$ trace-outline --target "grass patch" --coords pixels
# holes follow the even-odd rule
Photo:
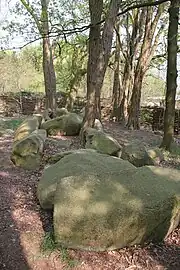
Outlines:
[[[177,157],[180,157],[180,146],[175,143],[172,143],[172,145],[171,149],[170,154]]]
[[[68,268],[72,268],[76,266],[77,266],[78,263],[79,262],[71,258],[69,254],[67,249],[63,247],[61,247],[58,249],[60,252],[60,256],[63,263],[64,261],[65,265],[66,263]]]
[[[56,248],[56,243],[54,242],[53,235],[51,232],[47,232],[45,235],[41,244],[41,247],[40,248],[43,253],[52,253],[55,249],[56,251],[57,246]]]
[[[58,244],[54,241],[54,237],[52,232],[47,232],[44,237],[42,241],[40,249],[41,249],[41,252],[47,255],[50,255],[52,252],[57,251],[62,262],[66,264],[66,269],[70,269],[76,266],[79,263],[76,260],[72,259],[70,255],[69,254],[67,249],[61,246],[57,245]]]
[[[0,121],[0,125],[2,128],[16,130],[19,125],[23,122],[23,119],[1,119]]]
[[[171,150],[169,151],[165,151],[165,150],[163,151],[164,159],[167,163],[167,166],[173,168],[178,169],[176,170],[180,170],[180,147],[177,143],[173,142],[171,146]]]

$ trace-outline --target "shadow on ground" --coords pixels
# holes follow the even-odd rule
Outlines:
[[[15,168],[9,160],[9,155],[11,148],[12,139],[0,139],[0,201],[1,199],[0,208],[0,269],[11,270],[41,269],[46,270],[56,270],[64,269],[61,264],[60,259],[52,257],[46,258],[39,258],[30,263],[31,259],[27,251],[34,249],[36,234],[40,239],[39,234],[43,235],[48,232],[52,232],[52,212],[45,211],[40,208],[36,195],[36,189],[38,180],[42,172],[37,171],[32,173]],[[96,270],[138,269],[149,270],[176,270],[180,269],[180,227],[168,239],[165,244],[159,245],[149,245],[143,248],[138,247],[129,249],[123,249],[112,252],[104,252],[100,253],[94,252],[88,252],[69,250],[69,254],[80,262],[75,268],[77,270],[87,270],[91,269]],[[29,242],[24,243],[22,239],[23,234],[29,234]],[[53,144],[52,154],[56,146]]]
[[[6,152],[10,142],[6,139],[7,140],[0,141],[0,197],[0,269],[11,270],[25,270],[30,268],[24,254],[23,247],[21,246],[21,242],[19,230],[14,220],[13,213],[13,201],[14,197],[11,180],[11,176],[9,171],[7,167],[7,163],[6,156],[3,154]]]

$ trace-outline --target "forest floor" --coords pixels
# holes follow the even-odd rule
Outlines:
[[[28,269],[35,270],[59,270],[64,269],[89,270],[118,270],[132,270],[137,269],[150,270],[176,270],[180,269],[180,228],[176,229],[168,238],[164,243],[158,245],[150,244],[144,247],[139,246],[108,252],[87,252],[62,249],[58,250],[54,248],[49,236],[51,229],[52,213],[42,210],[36,197],[36,190],[37,184],[42,174],[44,163],[39,170],[31,172],[23,170],[14,166],[10,160],[10,156],[13,138],[12,136],[5,136],[0,138],[0,236],[0,269],[11,270],[24,270]],[[120,143],[136,140],[157,146],[161,139],[161,135],[156,135],[152,132],[143,130],[139,131],[129,131],[114,123],[106,123],[105,130],[112,134]],[[59,137],[47,139],[45,147],[45,156],[71,149],[78,149],[80,146],[78,137],[65,137],[59,136]],[[180,169],[180,157],[171,156],[162,166],[172,166]],[[49,252],[44,250],[49,248]]]

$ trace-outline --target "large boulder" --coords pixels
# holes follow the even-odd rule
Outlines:
[[[62,116],[64,121],[64,126],[63,130],[67,136],[70,136],[79,135],[80,130],[82,125],[83,120],[84,119],[77,114],[75,113],[70,113]]]
[[[53,135],[63,130],[63,118],[61,117],[57,117],[53,119],[50,119],[46,121],[41,124],[41,129],[45,129],[46,130],[48,135]]]
[[[17,141],[13,146],[11,157],[12,162],[17,166],[22,167],[22,168],[31,170],[35,169],[39,167],[41,162],[43,152],[44,144],[47,134],[45,130],[40,129],[34,131],[28,136],[27,136],[21,140]]]
[[[35,116],[29,117],[22,122],[22,123],[17,129],[14,136],[14,142],[20,141],[21,140],[32,133],[34,131],[38,129],[39,129],[40,125],[41,125],[42,117],[38,115],[33,115]]]
[[[55,163],[52,165],[48,165],[45,169],[43,175],[38,184],[38,190],[37,195],[39,200],[42,207],[46,209],[46,208],[53,209],[54,200],[54,195],[56,190],[57,182],[62,178],[68,176],[74,175],[78,175],[84,172],[88,174],[93,172],[96,174],[98,170],[100,174],[101,173],[110,174],[109,169],[111,165],[111,173],[116,170],[116,173],[119,173],[126,167],[127,170],[136,169],[133,165],[126,161],[121,160],[121,163],[118,158],[112,157],[98,153],[98,152],[92,149],[78,149],[80,150],[75,150],[63,152],[55,155],[51,158],[49,163]]]
[[[49,120],[53,119],[53,113],[51,109],[49,108],[50,109],[45,109],[42,114],[42,122],[40,123],[43,123]]]
[[[69,113],[56,118],[47,121],[43,123],[42,122],[41,128],[46,130],[49,135],[55,134],[59,132],[63,132],[65,135],[70,136],[78,135],[80,131],[83,119],[77,114],[75,113]]]
[[[64,156],[56,163],[46,169],[38,185],[38,196],[41,206],[46,209],[54,207],[54,233],[56,242],[68,248],[100,251],[117,249],[138,244],[142,244],[147,241],[160,241],[171,232],[174,228],[178,226],[180,218],[180,175],[179,171],[155,167],[148,167],[136,168],[131,164],[118,158],[100,154],[94,151],[80,150]]]
[[[139,167],[147,165],[159,165],[160,162],[164,159],[163,154],[160,149],[156,148],[147,148],[145,145],[138,142],[134,143],[131,143],[123,146],[121,156],[122,159],[127,160],[134,165],[134,166]]]
[[[63,115],[65,115],[69,113],[67,109],[65,108],[57,108],[56,111],[56,116],[59,117]]]
[[[105,133],[102,131],[92,128],[88,128],[85,133],[86,135],[86,141],[85,148],[88,148],[97,150],[98,152],[114,156],[119,156],[120,154],[121,149],[121,145],[111,136],[110,135]]]
[[[74,150],[66,151],[55,154],[48,157],[47,160],[48,165],[46,166],[47,168],[50,164],[54,164],[56,163],[61,159],[67,155],[69,155],[75,153],[79,154],[80,153],[88,153],[93,152],[97,153],[97,151],[93,149],[80,149],[78,150]]]

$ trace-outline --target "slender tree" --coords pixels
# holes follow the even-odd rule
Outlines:
[[[141,95],[142,83],[155,51],[159,43],[159,39],[163,31],[164,27],[163,23],[157,31],[157,29],[158,23],[162,14],[164,10],[164,4],[158,6],[156,13],[155,12],[154,7],[150,7],[146,8],[146,19],[144,31],[144,35],[143,40],[138,59],[134,74],[134,79],[131,98],[129,108],[128,117],[128,121],[127,125],[129,128],[131,127],[135,129],[139,129],[140,128],[139,121],[140,103],[141,99]]]
[[[170,150],[171,144],[173,139],[174,129],[175,106],[175,100],[177,85],[177,53],[178,49],[177,42],[178,31],[179,9],[180,4],[179,0],[172,0],[171,3],[169,10],[169,18],[168,39],[168,49],[167,68],[166,101],[166,105],[164,121],[164,133],[163,140],[161,146],[161,147],[167,149],[165,150]]]
[[[125,51],[124,48],[123,43],[120,42],[124,60],[124,64],[122,80],[120,95],[118,112],[117,116],[117,120],[123,123],[126,123],[128,118],[128,105],[130,93],[132,85],[133,78],[135,65],[137,56],[139,50],[140,42],[142,38],[143,34],[143,29],[145,22],[145,9],[141,9],[139,12],[137,9],[132,11],[132,15],[131,13],[127,13],[125,25],[126,35],[127,39],[126,44],[127,49]],[[132,24],[132,30],[130,34],[130,32],[129,17],[133,23]],[[119,39],[120,41],[120,36]]]
[[[52,48],[50,43],[49,30],[49,24],[48,7],[50,0],[41,0],[41,11],[40,20],[37,14],[35,13],[34,9],[29,3],[29,1],[25,0],[20,0],[20,1],[30,15],[34,21],[39,33],[43,40],[43,66],[44,80],[45,86],[46,102],[46,106],[47,110],[49,107],[55,114],[56,108],[56,79],[53,61],[52,52]]]
[[[93,127],[95,118],[101,119],[100,100],[101,89],[103,84],[105,74],[108,64],[109,59],[111,52],[112,41],[115,22],[116,22],[116,18],[120,5],[120,1],[115,0],[111,0],[109,5],[107,9],[107,13],[104,24],[102,29],[100,22],[102,18],[103,8],[103,0],[95,1],[97,0],[89,0],[89,6],[91,22],[91,26],[89,36],[89,53],[87,71],[87,102],[85,110],[85,114],[83,127],[81,133],[82,144],[84,144],[84,132],[87,127]]]
[[[121,22],[117,21],[115,29],[116,33],[116,44],[115,53],[114,68],[114,72],[113,89],[112,105],[113,107],[111,118],[112,116],[112,118],[117,116],[118,105],[118,101],[120,97],[119,98],[120,92],[120,43],[119,28],[120,30],[119,23]]]

